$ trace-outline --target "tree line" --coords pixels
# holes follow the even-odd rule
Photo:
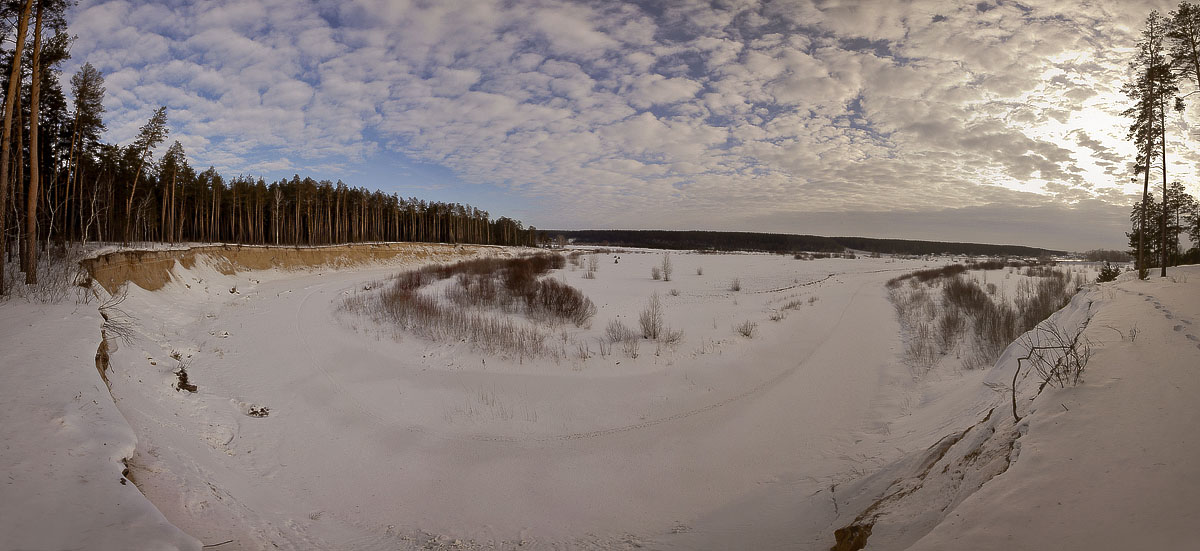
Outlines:
[[[1179,181],[1168,182],[1168,112],[1184,110],[1185,98],[1200,91],[1200,5],[1182,2],[1165,17],[1155,10],[1149,14],[1130,67],[1130,80],[1123,85],[1123,91],[1134,103],[1122,114],[1133,119],[1127,137],[1138,146],[1133,172],[1142,178],[1143,194],[1131,211],[1132,231],[1127,233],[1140,276],[1146,277],[1150,267],[1157,265],[1165,278],[1167,266],[1200,261],[1200,251],[1195,248],[1185,254],[1181,251],[1179,235],[1186,232],[1194,244],[1200,245],[1200,206]],[[1161,178],[1161,200],[1156,200],[1150,189],[1151,177]],[[1181,86],[1192,88],[1190,92],[1181,94]]]
[[[283,245],[315,245],[375,241],[410,241],[534,246],[544,235],[507,216],[492,220],[490,213],[468,205],[421,200],[297,175],[272,182],[246,176],[226,179],[211,166],[201,171],[191,166],[181,142],[175,140],[159,158],[154,153],[169,137],[167,107],[155,109],[130,145],[102,142],[105,86],[102,73],[86,62],[70,80],[70,100],[58,82],[62,63],[68,59],[71,39],[64,19],[69,0],[0,0],[0,42],[7,48],[0,56],[0,90],[4,95],[3,123],[0,132],[0,262],[17,261],[27,284],[36,284],[39,253],[75,242],[193,241]],[[0,268],[0,294],[7,294],[6,270]]]
[[[726,251],[759,251],[789,254],[802,251],[839,253],[849,249],[869,252],[916,255],[939,254],[1034,257],[1065,254],[1065,252],[1023,246],[853,237],[831,237],[808,235],[741,232],[646,230],[549,230],[548,235],[559,236],[584,244],[667,249]]]

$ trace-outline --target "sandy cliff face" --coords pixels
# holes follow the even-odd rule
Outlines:
[[[424,260],[437,261],[472,256],[489,251],[500,251],[501,247],[481,245],[459,245],[416,243],[382,243],[378,244],[357,244],[320,247],[280,247],[233,245],[219,245],[160,251],[132,250],[109,253],[81,262],[92,278],[110,292],[125,283],[132,283],[147,290],[158,290],[173,278],[171,272],[176,263],[189,270],[199,262],[206,262],[226,276],[248,271],[273,269],[292,270],[316,268],[341,269],[375,263]]]

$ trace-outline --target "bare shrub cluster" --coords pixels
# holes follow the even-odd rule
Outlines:
[[[925,283],[937,279],[950,278],[961,274],[969,270],[999,270],[1009,267],[1017,268],[1030,266],[1030,263],[1002,260],[985,260],[987,261],[970,262],[966,264],[953,264],[937,268],[919,270],[893,278],[886,283],[889,288],[895,288],[905,281],[912,279],[920,283]]]
[[[425,269],[415,272],[408,272],[397,277],[397,287],[407,291],[414,291],[435,279],[441,279],[455,273],[455,282],[444,291],[444,297],[460,307],[497,308],[507,311],[522,309],[531,317],[570,322],[577,326],[585,326],[596,313],[596,306],[578,289],[554,279],[538,279],[542,275],[558,265],[549,254],[488,262],[476,260],[450,265],[450,269]],[[423,273],[433,273],[431,278],[422,277]]]
[[[631,358],[637,358],[642,340],[657,341],[656,355],[660,352],[663,345],[674,346],[682,342],[684,334],[682,330],[674,330],[665,325],[665,308],[657,293],[653,293],[647,301],[643,309],[638,316],[638,331],[617,320],[611,320],[606,327],[605,336],[609,345],[620,344],[625,355]]]
[[[663,320],[664,314],[662,305],[657,293],[652,294],[645,307],[639,315],[639,322],[642,332],[643,338],[654,340],[658,339],[662,332],[664,322]]]
[[[1024,359],[1030,361],[1034,370],[1038,375],[1040,383],[1039,391],[1047,385],[1063,388],[1080,384],[1091,355],[1091,343],[1083,334],[1083,326],[1073,333],[1053,323],[1043,323],[1025,336],[1024,343],[1028,352]]]
[[[606,328],[606,336],[610,342],[617,343],[633,338],[639,338],[636,332],[618,320],[611,320]]]
[[[755,335],[757,328],[757,323],[748,320],[735,326],[735,331],[745,337],[751,338]]]
[[[407,291],[393,287],[380,293],[377,300],[370,300],[357,305],[352,300],[364,298],[360,295],[347,299],[346,304],[349,309],[363,311],[380,316],[407,331],[432,340],[465,340],[489,353],[509,353],[521,358],[536,357],[547,353],[546,335],[533,327],[515,323],[510,317],[493,315],[478,311],[470,311],[449,305],[438,297]]]
[[[594,253],[589,255],[587,263],[587,270],[584,276],[585,279],[596,279],[596,273],[599,269],[599,255]]]
[[[1018,359],[1018,366],[1014,374],[1010,389],[1012,398],[1012,412],[1015,420],[1020,421],[1017,408],[1017,384],[1023,365],[1027,362],[1037,374],[1040,382],[1037,393],[1041,392],[1048,384],[1062,388],[1080,384],[1091,356],[1091,342],[1082,334],[1091,320],[1090,315],[1073,333],[1052,322],[1040,323],[1032,330],[1025,334],[1022,343],[1026,349],[1026,354]]]
[[[524,296],[528,309],[532,312],[571,322],[577,327],[581,327],[588,323],[597,311],[595,305],[577,289],[554,279],[544,279],[537,282],[537,291]]]
[[[1011,343],[1065,305],[1082,284],[1082,279],[1060,270],[1039,267],[1025,271],[1032,278],[1020,282],[1013,302],[997,295],[992,286],[982,287],[974,280],[961,274],[967,270],[950,267],[924,271],[889,281],[889,295],[907,337],[906,353],[911,363],[929,369],[943,356],[954,352],[968,369],[990,366]],[[907,280],[911,285],[901,286],[898,282]],[[998,269],[1008,265],[998,263]]]
[[[531,318],[567,322],[580,326],[587,324],[596,312],[595,305],[578,290],[555,279],[538,279],[542,274],[566,265],[562,255],[534,255],[513,259],[477,259],[446,265],[429,266],[397,275],[391,284],[376,292],[358,293],[344,299],[341,307],[345,310],[369,315],[378,321],[392,324],[404,330],[432,340],[459,340],[466,341],[488,353],[507,353],[521,358],[563,354],[547,346],[547,336],[536,328],[516,321],[503,313],[522,312]],[[436,281],[451,278],[455,280],[439,295],[422,292],[422,288]],[[502,314],[488,312],[495,309],[501,310]]]
[[[19,269],[19,262],[9,263],[0,258],[0,269],[5,270],[5,280],[9,282],[11,295],[0,295],[0,300],[13,296],[23,298],[28,301],[48,304],[61,303],[70,295],[72,290],[77,290],[76,302],[86,302],[91,298],[84,289],[89,281],[87,272],[79,265],[84,256],[83,249],[77,246],[48,245],[44,249],[44,253],[37,256],[37,272],[38,276],[36,284],[25,284]]]
[[[567,255],[567,259],[571,266],[572,266],[572,270],[583,267],[583,251],[573,251]]]

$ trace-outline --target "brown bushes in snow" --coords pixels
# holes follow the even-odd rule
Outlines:
[[[405,330],[433,340],[464,340],[488,352],[509,353],[522,358],[541,355],[548,352],[546,335],[535,327],[515,320],[508,313],[520,312],[533,319],[571,323],[577,326],[586,325],[597,311],[595,305],[577,289],[555,279],[538,279],[541,275],[566,265],[562,255],[534,255],[512,259],[483,258],[446,265],[430,266],[399,274],[382,291],[353,295],[342,302],[343,309],[369,315],[381,322],[393,324]],[[422,290],[447,278],[453,280],[438,294]]]
[[[932,270],[923,270],[888,281],[889,297],[893,303],[907,338],[906,353],[913,364],[929,368],[938,361],[939,356],[956,351],[967,369],[990,366],[1011,343],[1065,305],[1083,281],[1063,271],[1050,268],[1034,267],[1025,272],[1031,278],[1021,282],[1013,301],[985,290],[972,277],[961,275],[968,267],[954,265]],[[971,268],[1002,268],[1007,264],[997,262],[971,265]],[[898,282],[912,280],[912,285],[900,286]],[[940,296],[933,294],[939,288]]]

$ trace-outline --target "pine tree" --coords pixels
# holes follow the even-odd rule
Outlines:
[[[76,230],[82,230],[85,226],[84,210],[83,205],[85,201],[82,178],[85,157],[98,146],[100,133],[106,128],[101,118],[104,111],[103,98],[106,91],[102,74],[89,63],[85,63],[71,79],[72,94],[74,98],[74,108],[71,144],[67,159],[67,199],[74,203],[74,223],[69,223],[71,229],[69,237],[72,241],[76,238]],[[84,234],[80,238],[86,241],[88,235]],[[71,209],[68,209],[68,219],[71,219]]]
[[[1138,144],[1138,149],[1134,173],[1143,175],[1143,202],[1147,201],[1149,194],[1149,177],[1154,161],[1158,161],[1162,171],[1164,198],[1167,186],[1167,171],[1165,117],[1168,105],[1174,99],[1177,92],[1176,79],[1164,52],[1165,20],[1154,10],[1148,18],[1139,43],[1137,55],[1131,64],[1132,80],[1124,85],[1123,90],[1136,104],[1121,114],[1135,118],[1127,136]],[[1147,244],[1139,243],[1137,249],[1139,275],[1145,276],[1146,259],[1144,253]],[[1162,276],[1166,275],[1166,259],[1162,258]],[[1165,228],[1166,218],[1161,216],[1160,222]],[[1147,220],[1142,220],[1141,227],[1146,228]],[[1165,241],[1159,247],[1165,253]],[[1145,236],[1145,232],[1138,232],[1139,237]],[[1146,215],[1147,210],[1143,210],[1141,214]],[[1165,230],[1161,234],[1165,240]]]
[[[1166,35],[1169,42],[1169,54],[1172,60],[1172,66],[1180,77],[1192,80],[1200,88],[1200,6],[1186,2],[1181,2],[1176,10],[1170,12],[1166,31]]]
[[[165,105],[156,110],[145,125],[140,128],[138,137],[132,145],[133,150],[138,151],[138,167],[126,199],[124,241],[128,244],[132,239],[133,204],[136,195],[137,186],[151,150],[164,140],[168,133],[166,111]]]
[[[1200,203],[1188,193],[1182,183],[1175,181],[1169,186],[1164,204],[1164,216],[1167,221],[1165,227],[1167,256],[1171,266],[1179,265],[1183,252],[1180,246],[1180,234],[1187,231],[1189,223],[1196,218],[1200,208]]]
[[[1155,259],[1159,257],[1160,229],[1159,224],[1149,224],[1149,220],[1158,219],[1162,213],[1161,205],[1155,199],[1153,195],[1147,194],[1144,200],[1136,202],[1131,210],[1130,219],[1132,226],[1132,231],[1127,233],[1132,256],[1144,251],[1147,265],[1139,265],[1139,269],[1145,271],[1155,264]]]

